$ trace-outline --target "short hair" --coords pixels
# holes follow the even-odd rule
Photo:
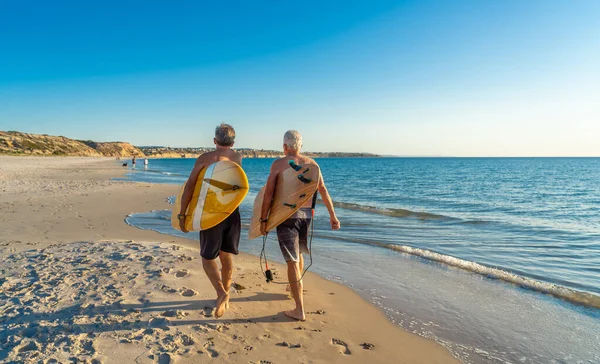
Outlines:
[[[284,135],[284,144],[289,148],[293,150],[300,150],[300,149],[302,145],[302,135],[296,130],[288,130]]]
[[[235,138],[235,131],[233,127],[228,124],[222,123],[216,127],[215,132],[215,138],[218,145],[223,146],[232,146],[234,142]]]

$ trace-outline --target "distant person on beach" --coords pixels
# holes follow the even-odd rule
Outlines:
[[[288,278],[290,290],[295,303],[295,308],[285,312],[286,316],[302,321],[306,319],[304,310],[302,274],[304,267],[304,261],[302,253],[309,253],[307,244],[309,228],[312,216],[313,202],[310,200],[288,219],[277,227],[277,236],[282,254],[287,263]],[[302,136],[297,130],[290,130],[285,133],[283,140],[283,149],[285,157],[275,160],[272,165],[265,189],[263,204],[260,217],[262,235],[266,234],[266,223],[274,195],[278,175],[288,168],[290,158],[298,165],[309,163],[318,164],[312,159],[300,154],[300,149],[302,145]],[[329,213],[332,231],[340,228],[340,223],[335,214],[333,203],[321,175],[319,180],[318,191]]]
[[[204,270],[215,289],[217,294],[215,317],[220,318],[229,306],[229,290],[232,283],[233,264],[231,255],[238,255],[238,251],[241,229],[241,222],[238,208],[232,214],[219,224],[209,229],[201,231],[199,235],[200,243],[200,253]],[[232,126],[224,123],[216,127],[214,141],[216,150],[205,153],[198,158],[186,184],[181,200],[181,209],[177,217],[182,231],[188,232],[185,228],[185,215],[193,193],[199,175],[202,170],[212,164],[221,160],[230,160],[240,165],[242,161],[242,156],[230,148],[234,145],[235,132]],[[220,260],[221,266],[220,274],[216,260],[217,256]]]
[[[132,158],[132,168],[135,168],[136,161],[135,154]]]
[[[148,166],[148,158],[144,158],[144,168],[147,168]]]

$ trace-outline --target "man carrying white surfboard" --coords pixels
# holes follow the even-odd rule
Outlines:
[[[295,308],[285,312],[285,315],[294,319],[304,321],[306,318],[304,310],[303,293],[303,284],[301,279],[304,263],[302,253],[308,253],[307,238],[312,216],[312,199],[308,199],[304,205],[289,218],[277,226],[277,234],[281,251],[288,267],[288,279],[295,304]],[[284,136],[283,145],[284,157],[273,162],[265,188],[260,217],[260,231],[264,236],[267,232],[267,223],[275,192],[278,176],[290,167],[290,159],[297,165],[313,164],[318,166],[314,160],[300,154],[300,149],[302,145],[302,136],[297,130],[288,130]],[[325,185],[322,176],[319,171],[319,180],[317,189],[329,213],[332,231],[340,228],[340,223],[335,214],[333,203]]]
[[[217,294],[215,317],[221,317],[229,305],[229,291],[232,281],[233,268],[232,255],[238,255],[238,251],[241,229],[241,223],[239,211],[238,208],[220,223],[209,229],[200,231],[200,252],[204,270],[215,289]],[[224,160],[230,160],[241,166],[242,156],[231,149],[234,143],[235,132],[232,126],[223,123],[216,128],[214,141],[216,150],[202,154],[197,160],[187,182],[181,198],[181,208],[178,217],[181,231],[188,232],[185,225],[186,214],[199,176],[202,170],[214,163]],[[221,263],[221,270],[220,275],[216,260],[217,256]]]

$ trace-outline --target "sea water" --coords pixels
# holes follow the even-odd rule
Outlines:
[[[318,161],[342,226],[340,231],[331,231],[327,209],[319,203],[315,214],[312,270],[327,278],[349,286],[383,310],[391,321],[407,330],[438,341],[464,362],[473,363],[515,362],[520,363],[600,363],[600,158],[323,158]],[[147,169],[139,169],[128,174],[130,180],[160,183],[184,184],[194,164],[194,159],[152,159]],[[242,164],[250,183],[250,192],[240,207],[243,227],[247,230],[254,197],[266,181],[272,159],[245,159]],[[170,228],[170,210],[133,214],[126,219],[128,223],[137,227],[197,239],[197,233],[184,234]],[[248,241],[244,230],[240,250],[258,255],[262,246],[260,239]],[[267,249],[270,259],[281,260],[276,241],[271,236]]]

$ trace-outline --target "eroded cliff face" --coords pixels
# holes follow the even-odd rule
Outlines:
[[[133,156],[140,157],[144,157],[145,155],[140,149],[126,142],[104,142],[82,141],[84,143],[89,146],[93,148],[104,156],[117,157],[128,157]]]
[[[69,156],[81,156],[100,157],[104,156],[115,157],[125,157],[132,156],[143,157],[144,153],[142,151],[130,144],[125,142],[101,142],[83,141],[75,140],[61,136],[55,136],[24,133],[12,131],[6,132],[0,131],[0,154],[27,155]]]
[[[103,155],[99,152],[81,142],[61,136],[40,135],[16,132],[4,132],[0,131],[0,153],[6,154],[39,155],[72,156],[89,156],[98,157]]]

